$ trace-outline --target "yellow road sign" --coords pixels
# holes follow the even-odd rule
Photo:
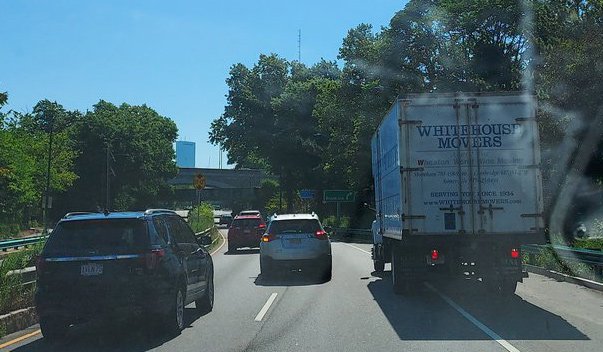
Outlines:
[[[198,190],[204,189],[206,185],[206,181],[204,176],[200,173],[196,175],[193,181],[193,183],[194,187]]]

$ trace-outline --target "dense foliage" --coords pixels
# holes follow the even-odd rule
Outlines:
[[[299,189],[349,188],[358,191],[360,203],[371,186],[370,167],[370,138],[383,115],[397,96],[409,93],[471,91],[510,91],[525,90],[537,95],[540,101],[541,141],[543,148],[543,163],[549,206],[557,201],[553,195],[566,181],[569,169],[601,182],[603,177],[601,135],[601,96],[603,77],[603,5],[601,1],[567,0],[527,1],[499,0],[443,0],[412,1],[393,16],[388,26],[376,32],[370,25],[362,24],[350,30],[343,40],[338,57],[344,65],[324,60],[309,67],[296,61],[288,61],[274,54],[264,55],[251,67],[240,64],[233,65],[227,83],[229,87],[228,100],[223,114],[213,122],[209,140],[228,151],[229,161],[240,167],[264,166],[281,176],[289,211]]]
[[[177,170],[174,161],[174,151],[172,145],[178,135],[175,123],[146,106],[115,105],[101,101],[85,114],[66,110],[59,103],[43,100],[36,104],[32,112],[24,114],[11,111],[0,112],[0,216],[0,235],[7,236],[13,235],[21,228],[41,222],[42,197],[45,193],[49,145],[52,134],[51,162],[49,192],[53,200],[48,218],[52,220],[74,210],[97,210],[107,208],[107,169],[110,183],[109,209],[140,209],[156,205],[172,191],[165,182],[176,175]],[[0,97],[0,109],[7,101],[8,95],[4,92]]]

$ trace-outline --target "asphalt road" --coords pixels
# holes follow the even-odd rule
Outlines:
[[[371,275],[370,245],[333,243],[333,280],[324,284],[301,272],[293,272],[269,281],[259,277],[258,250],[241,251],[234,255],[225,253],[226,245],[214,255],[216,298],[214,311],[204,316],[196,316],[192,307],[187,308],[187,327],[178,337],[150,336],[144,329],[144,322],[81,327],[60,345],[48,345],[39,333],[6,348],[20,352],[41,351],[148,351],[395,351],[562,351],[603,351],[603,293],[532,274],[518,288],[517,295],[509,300],[495,299],[478,286],[459,283],[448,287],[426,285],[413,297],[393,295],[388,271],[382,277]]]

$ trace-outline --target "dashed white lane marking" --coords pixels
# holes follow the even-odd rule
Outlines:
[[[271,295],[266,302],[255,318],[256,319],[254,320],[259,322],[263,319],[270,307],[273,303],[277,297],[277,293],[272,293]]]

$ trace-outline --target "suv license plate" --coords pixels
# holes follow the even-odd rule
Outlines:
[[[290,239],[287,241],[291,244],[296,245],[300,245],[301,243],[301,239]]]
[[[85,264],[81,265],[81,276],[94,276],[101,275],[103,272],[103,264],[91,263],[89,264]]]

